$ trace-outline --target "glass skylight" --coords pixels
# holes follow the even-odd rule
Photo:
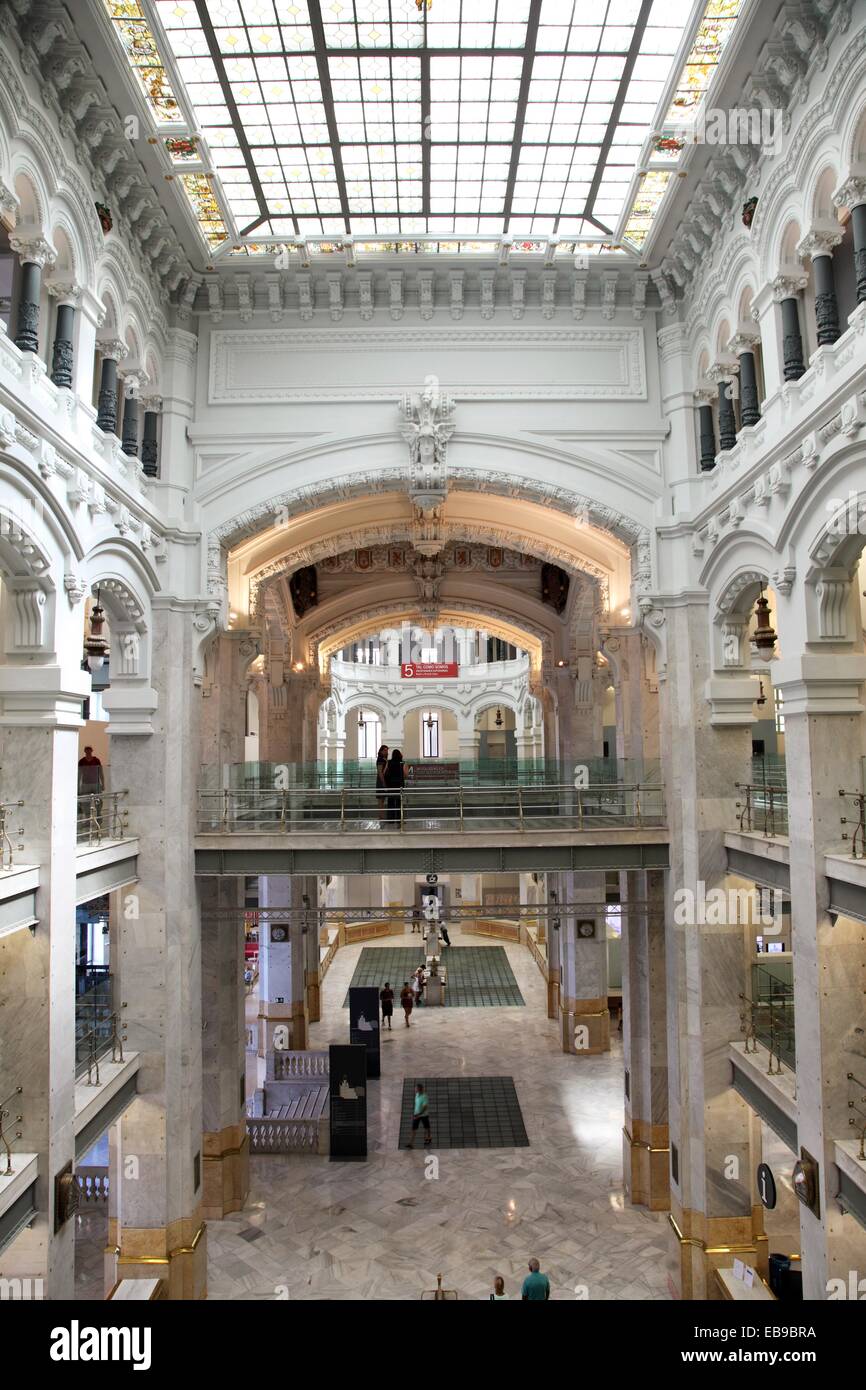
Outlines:
[[[676,60],[693,12],[693,0],[431,0],[320,0],[105,0],[128,59],[143,83],[156,124],[165,128],[183,118],[181,96],[201,163],[191,201],[209,244],[214,246],[221,224],[229,241],[267,249],[269,238],[340,238],[351,233],[359,244],[428,237],[435,246],[487,237],[615,240],[618,231],[636,250],[643,245],[685,142],[666,137],[671,120],[701,102],[739,12],[740,0],[709,0],[686,62]],[[181,145],[166,145],[178,163]]]

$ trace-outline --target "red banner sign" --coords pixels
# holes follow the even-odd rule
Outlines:
[[[457,676],[459,671],[459,663],[422,663],[402,663],[401,668],[401,676],[405,679],[432,678],[452,678]]]

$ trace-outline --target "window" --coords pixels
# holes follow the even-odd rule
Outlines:
[[[438,711],[421,711],[422,756],[433,758],[440,756],[440,716]]]
[[[775,726],[777,734],[784,734],[785,730],[784,697],[782,693],[774,690]]]
[[[381,743],[381,722],[375,711],[361,710],[359,714],[358,739],[358,759],[375,759],[379,747]]]
[[[437,662],[438,656],[436,646],[432,647],[426,647],[421,649],[420,661],[423,663],[428,663],[432,664]]]

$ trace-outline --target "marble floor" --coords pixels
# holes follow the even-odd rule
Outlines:
[[[618,1037],[610,1055],[580,1059],[562,1053],[555,1025],[546,1018],[545,985],[527,949],[509,944],[505,948],[526,1007],[417,1009],[408,1030],[399,1016],[382,1040],[382,1078],[369,1086],[369,1155],[366,1163],[334,1163],[314,1157],[258,1156],[251,1161],[251,1193],[245,1210],[208,1226],[209,1292],[210,1299],[414,1300],[436,1286],[437,1275],[463,1299],[487,1299],[495,1273],[503,1274],[509,1296],[517,1298],[529,1257],[536,1256],[551,1280],[553,1299],[670,1299],[673,1247],[664,1216],[626,1205],[622,1185],[622,1055]],[[397,1150],[396,1141],[404,1076],[513,1076],[531,1147],[508,1150]],[[311,1027],[312,1048],[348,1040],[348,1018],[342,1004],[362,947],[340,949],[323,984],[323,1020]],[[387,939],[383,946],[412,945],[410,936]]]

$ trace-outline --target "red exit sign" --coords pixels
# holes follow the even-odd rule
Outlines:
[[[457,677],[459,670],[459,663],[446,663],[402,663],[401,668],[401,676],[405,679],[434,678],[442,678]]]

